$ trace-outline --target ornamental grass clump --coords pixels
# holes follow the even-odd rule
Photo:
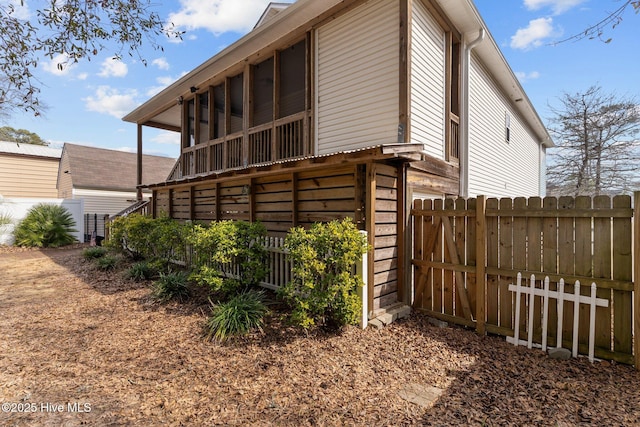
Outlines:
[[[82,255],[86,260],[92,260],[100,258],[106,255],[107,254],[107,250],[105,248],[97,246],[93,246],[95,247],[90,247],[83,250]]]
[[[165,302],[172,300],[184,301],[190,296],[190,290],[188,286],[187,274],[183,272],[170,272],[168,273],[161,273],[158,279],[153,283],[152,292],[152,296],[156,301]]]
[[[95,259],[96,266],[99,270],[106,271],[114,270],[118,263],[118,258],[112,255],[105,255]]]
[[[31,208],[24,219],[19,223],[15,231],[15,243],[17,246],[36,247],[58,247],[68,245],[75,242],[76,240],[72,233],[77,232],[74,228],[76,224],[70,212],[65,208],[59,205],[44,203],[40,203]]]
[[[127,270],[126,275],[129,279],[139,282],[152,279],[157,274],[157,270],[151,262],[142,261],[134,264]]]
[[[264,301],[264,292],[252,289],[236,295],[227,301],[213,305],[212,313],[207,322],[205,328],[205,335],[207,339],[220,341],[224,341],[233,336],[240,336],[245,335],[254,330],[262,332],[263,320],[268,311]]]

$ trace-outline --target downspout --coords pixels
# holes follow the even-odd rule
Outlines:
[[[469,75],[471,55],[471,50],[484,40],[485,34],[484,28],[480,28],[477,38],[466,45],[463,60],[461,66],[462,82],[461,93],[462,103],[461,101],[460,128],[459,132],[460,142],[459,162],[460,166],[460,187],[459,192],[461,197],[468,197],[469,177],[469,84]]]

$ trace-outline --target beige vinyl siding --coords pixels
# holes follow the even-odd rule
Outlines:
[[[14,155],[0,154],[0,194],[4,197],[35,198],[57,198],[56,182],[58,171],[59,159],[55,158],[39,157],[33,157]]]
[[[65,173],[65,171],[70,171],[70,163],[68,155],[64,155],[61,157],[57,185],[57,197],[65,199],[73,197],[73,191],[72,177],[71,173]]]
[[[317,34],[317,132],[318,154],[325,154],[386,143],[393,143],[398,141],[399,93],[399,1],[374,0],[365,3],[319,28]]]
[[[440,159],[444,159],[445,123],[445,32],[434,19],[421,1],[415,1],[412,13],[411,42],[411,83],[410,112],[411,126],[410,143],[423,143],[428,154]]]
[[[136,192],[123,192],[83,189],[73,189],[73,199],[84,199],[84,214],[90,213],[105,214],[113,215],[125,209],[135,203],[136,197]],[[150,195],[145,195],[145,198]]]
[[[469,196],[482,195],[501,197],[530,196],[540,196],[540,162],[541,150],[532,132],[527,128],[522,119],[485,70],[474,55],[471,62],[470,72],[469,151]],[[506,141],[506,125],[505,116],[507,112],[510,117],[510,125],[511,133],[510,142]]]

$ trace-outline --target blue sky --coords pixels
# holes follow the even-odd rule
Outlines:
[[[157,12],[187,31],[181,43],[163,41],[164,51],[144,50],[143,55],[148,62],[146,67],[138,60],[125,56],[122,61],[111,60],[112,52],[104,52],[94,58],[59,71],[54,63],[43,61],[35,73],[42,85],[41,101],[50,106],[42,118],[26,114],[16,114],[2,125],[31,130],[53,144],[66,142],[134,152],[136,148],[136,125],[122,122],[121,118],[153,95],[233,42],[251,29],[269,2],[265,0],[178,0],[164,2]],[[613,37],[608,45],[598,40],[584,40],[553,45],[558,41],[580,32],[603,18],[622,4],[622,0],[475,0],[476,6],[505,57],[520,80],[527,94],[546,123],[551,116],[549,104],[558,106],[558,99],[563,92],[576,93],[598,84],[606,91],[631,96],[640,96],[640,55],[636,46],[640,39],[640,17],[629,8],[622,23],[614,29],[606,28],[606,37]],[[177,134],[155,130],[144,127],[144,152],[175,157],[180,153]],[[0,0],[4,4],[19,0]],[[36,2],[25,1],[27,8]]]

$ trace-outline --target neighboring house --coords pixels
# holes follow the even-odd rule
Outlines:
[[[271,4],[255,29],[128,114],[123,120],[138,124],[140,146],[143,125],[182,133],[181,159],[170,177],[148,186],[154,193],[152,211],[156,215],[165,212],[175,218],[186,220],[239,219],[263,222],[271,234],[281,235],[292,226],[350,216],[367,235],[373,249],[369,254],[369,308],[374,310],[411,297],[410,212],[412,198],[431,196],[531,196],[544,194],[545,151],[554,144],[543,124],[470,0],[299,0],[290,6]]]
[[[119,151],[65,143],[62,152],[59,171],[57,178],[57,197],[68,199],[84,199],[84,214],[112,215],[121,211],[135,203],[137,194],[136,184],[137,168],[137,162],[136,153],[130,153]],[[177,161],[167,157],[143,155],[143,183],[151,183],[165,180]],[[151,192],[147,190],[143,194],[146,198],[150,197]]]
[[[56,182],[58,173],[58,168],[62,150],[45,146],[12,142],[0,142],[0,196],[8,198],[57,198]]]

